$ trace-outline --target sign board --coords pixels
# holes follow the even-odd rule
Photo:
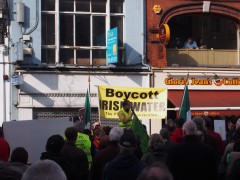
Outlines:
[[[118,37],[117,28],[114,28],[110,30],[107,33],[107,64],[117,63],[118,61]]]
[[[159,31],[159,35],[160,43],[164,45],[167,45],[170,39],[170,29],[168,25],[167,24],[163,24],[161,25],[160,26]]]
[[[141,88],[109,86],[98,86],[99,108],[100,114],[100,118],[118,118],[117,115],[118,111],[121,109],[123,100],[127,98],[130,102],[137,116],[141,119],[162,119],[166,118],[167,114],[167,88]]]
[[[225,120],[214,120],[214,131],[220,134],[222,138],[223,141],[226,141],[226,131]]]
[[[59,119],[37,120],[15,121],[5,122],[3,123],[3,127],[4,137],[8,142],[10,146],[11,151],[12,151],[17,147],[22,147],[26,149],[29,157],[27,162],[31,164],[39,160],[42,152],[46,151],[45,148],[48,138],[53,135],[58,134],[64,137],[65,128],[73,126],[73,122],[68,118],[57,118]]]

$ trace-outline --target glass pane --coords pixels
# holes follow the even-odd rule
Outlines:
[[[55,15],[53,14],[42,14],[42,43],[44,45],[55,45]]]
[[[74,11],[74,0],[59,0],[60,6],[59,4],[60,8],[59,6],[60,10],[61,11],[72,11],[70,12]]]
[[[103,16],[93,16],[93,46],[105,46],[106,44],[105,25],[106,21],[105,23],[105,17]]]
[[[77,64],[80,65],[90,65],[90,50],[77,50],[77,54],[76,52],[77,56]]]
[[[53,64],[55,64],[55,49],[42,49],[42,56],[41,54],[42,58],[42,63]]]
[[[92,65],[106,65],[106,50],[92,50],[93,54],[91,55],[93,56]]]
[[[111,29],[117,27],[118,29],[118,45],[119,47],[123,47],[123,17],[121,16],[111,16],[110,21],[111,25],[110,27]]]
[[[76,45],[79,46],[90,46],[90,15],[76,15]]]
[[[55,0],[42,0],[41,5],[42,11],[55,11]]]
[[[90,12],[90,0],[79,0],[81,1],[76,1],[76,11],[79,11]]]
[[[61,62],[65,65],[70,64],[74,64],[74,49],[60,49],[60,58],[59,62]]]
[[[106,0],[92,0],[92,12],[97,12],[106,13]]]
[[[110,3],[110,13],[123,13],[123,4],[124,0],[111,0]]]
[[[63,45],[73,46],[73,16],[71,15],[66,15],[61,14],[60,17],[60,44]]]

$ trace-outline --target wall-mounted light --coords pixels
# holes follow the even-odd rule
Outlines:
[[[162,10],[160,5],[154,5],[153,10],[155,14],[159,14],[161,11]]]

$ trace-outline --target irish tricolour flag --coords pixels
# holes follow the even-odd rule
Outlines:
[[[185,120],[185,121],[190,120],[191,120],[191,114],[190,107],[189,96],[188,87],[186,84],[185,86],[183,95],[180,109],[179,116]]]

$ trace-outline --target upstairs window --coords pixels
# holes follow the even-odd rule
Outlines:
[[[123,35],[124,26],[124,0],[42,0],[42,63],[53,64],[61,62],[65,65],[77,65],[81,66],[96,65],[106,65],[106,34],[109,29],[118,27],[119,60],[121,63],[124,40]]]

